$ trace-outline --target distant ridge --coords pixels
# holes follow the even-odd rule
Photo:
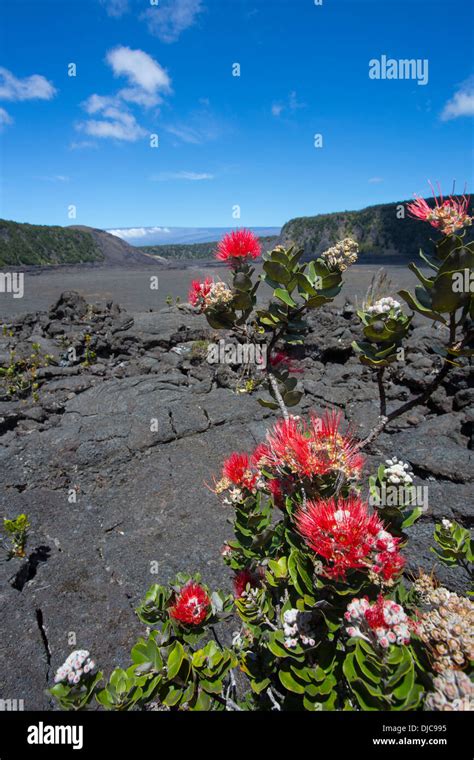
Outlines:
[[[82,232],[88,233],[92,238],[95,244],[102,254],[104,264],[110,266],[134,266],[138,264],[147,265],[160,261],[160,257],[153,256],[153,259],[125,241],[103,230],[79,225],[75,225],[68,228]]]
[[[151,246],[144,246],[135,250],[141,250],[142,252],[154,257],[158,257],[170,261],[186,261],[210,259],[214,259],[214,255],[216,250],[216,241],[188,244],[184,243],[180,244],[159,245]],[[262,251],[266,251],[270,250],[278,243],[278,236],[265,236],[258,238],[262,247]]]
[[[283,244],[294,242],[305,248],[305,257],[314,258],[341,239],[351,237],[359,243],[360,251],[360,260],[367,263],[372,260],[387,258],[404,260],[417,256],[419,249],[428,247],[430,239],[436,238],[440,235],[433,227],[409,216],[406,210],[406,205],[414,201],[413,199],[391,203],[375,205],[356,211],[346,211],[292,219],[283,226],[279,240]],[[473,237],[473,227],[467,229],[466,239]],[[434,206],[435,202],[434,198],[427,198],[428,205]],[[399,218],[400,208],[404,208],[405,218]],[[473,204],[471,200],[470,209],[471,216],[473,212]]]
[[[227,233],[241,226],[237,221],[233,226],[225,227],[140,227],[129,228],[107,229],[108,232],[128,242],[132,245],[140,247],[180,245],[189,245],[214,242],[220,240]],[[263,226],[259,227],[249,226],[248,228],[258,237],[278,236],[280,232],[280,227]]]
[[[5,220],[0,220],[0,267],[22,267],[61,266],[83,264],[91,266],[118,266],[155,265],[165,261],[159,257],[148,256],[122,240],[101,230],[79,225],[66,227],[28,224]]]

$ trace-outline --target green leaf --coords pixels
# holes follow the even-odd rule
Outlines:
[[[279,408],[279,406],[277,403],[263,399],[264,398],[258,398],[257,400],[260,405],[266,408],[269,408],[275,410]]]
[[[169,689],[166,695],[162,700],[164,704],[170,707],[176,706],[180,701],[183,695],[182,689],[178,688],[174,685],[170,685]]]
[[[316,296],[316,290],[315,290],[307,276],[300,272],[296,276],[296,280],[299,287],[307,294],[311,296]]]
[[[300,694],[304,694],[306,688],[302,684],[297,681],[289,670],[285,670],[281,669],[278,674],[280,681],[285,688],[294,693]]]
[[[434,282],[432,293],[432,308],[437,311],[450,313],[455,311],[467,301],[469,294],[464,292],[455,292],[453,285],[453,275],[457,272],[446,272],[438,275]]]
[[[197,711],[207,711],[211,709],[212,702],[211,698],[208,694],[201,690],[199,690],[195,699],[190,706],[192,710]]]
[[[414,272],[420,281],[427,289],[431,289],[433,286],[433,281],[425,276],[418,268],[414,263],[410,263],[408,266],[409,269]]]
[[[416,520],[423,514],[423,508],[416,507],[403,521],[400,528],[404,529],[413,525]]]
[[[250,683],[252,690],[257,694],[259,694],[270,685],[271,681],[268,677],[261,680],[251,679]]]
[[[440,321],[445,324],[447,324],[445,319],[442,316],[431,309],[425,307],[415,299],[415,297],[407,291],[403,290],[398,291],[398,295],[404,299],[413,310],[435,321]]]
[[[279,283],[288,284],[291,279],[291,273],[288,272],[286,268],[279,263],[270,261],[266,261],[263,265],[264,272],[271,278],[271,280]]]
[[[292,308],[295,308],[297,305],[290,295],[285,289],[277,288],[274,292],[274,296]]]
[[[288,391],[283,397],[284,402],[287,407],[293,407],[299,403],[303,395],[303,393],[299,391]]]
[[[172,681],[178,673],[181,667],[185,654],[184,649],[182,645],[179,641],[175,641],[173,646],[169,653],[167,662],[168,678]]]
[[[275,249],[270,252],[270,256],[269,261],[278,263],[282,265],[286,269],[289,263],[289,257],[287,252],[280,250]]]
[[[436,272],[438,272],[439,268],[436,264],[434,259],[424,254],[424,253],[420,248],[419,254],[420,258],[426,263],[429,268]]]

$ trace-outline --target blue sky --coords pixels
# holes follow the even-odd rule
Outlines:
[[[41,224],[84,224],[98,227],[280,225],[292,217],[354,208],[411,197],[414,192],[429,195],[427,180],[439,181],[447,192],[456,178],[458,189],[472,187],[474,95],[472,57],[472,12],[469,0],[323,0],[320,6],[312,0],[157,0],[81,0],[0,0],[2,27],[0,70],[0,101],[2,192],[1,217]],[[428,60],[428,84],[419,84],[416,79],[370,79],[368,61],[382,57]],[[323,134],[323,147],[314,147],[314,134]],[[159,148],[150,147],[150,134],[158,134]],[[76,64],[76,77],[68,77],[68,63]],[[240,63],[240,77],[232,76],[233,63]],[[68,218],[68,207],[76,206],[76,219]],[[240,220],[232,216],[235,205],[241,206]]]

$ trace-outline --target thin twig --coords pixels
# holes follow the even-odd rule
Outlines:
[[[383,380],[385,370],[385,366],[377,370],[377,380],[379,393],[380,405],[380,416],[385,418],[386,414],[386,394],[384,385]]]
[[[275,698],[273,694],[272,690],[269,686],[266,691],[267,695],[272,703],[274,711],[275,710],[281,711],[281,707],[280,705]]]
[[[283,416],[286,421],[289,419],[289,414],[284,402],[278,386],[278,383],[274,375],[270,371],[268,374],[269,381],[273,391],[274,396],[280,407]]]
[[[277,631],[278,629],[278,627],[273,624],[269,619],[268,616],[265,615],[263,618],[264,621],[272,630]]]
[[[443,381],[453,367],[453,363],[450,359],[446,358],[441,368],[433,379],[427,386],[423,392],[409,401],[399,407],[388,414],[383,414],[382,409],[386,411],[385,391],[379,373],[377,376],[379,388],[379,392],[383,389],[383,395],[380,396],[380,401],[381,415],[377,423],[367,436],[367,437],[358,443],[356,448],[359,450],[371,443],[384,429],[390,422],[409,411],[416,406],[425,404],[426,402]],[[461,341],[456,342],[456,324],[455,315],[451,313],[450,320],[450,335],[448,345],[448,349],[461,349],[469,342],[472,337],[472,332],[468,332]]]
[[[243,711],[241,707],[229,697],[226,697],[226,705],[229,710],[234,711]]]

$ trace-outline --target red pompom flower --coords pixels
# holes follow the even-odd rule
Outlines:
[[[301,478],[319,477],[331,473],[343,472],[347,478],[359,477],[363,465],[364,459],[357,449],[356,443],[350,435],[342,435],[339,431],[341,415],[331,411],[321,419],[313,415],[309,424],[293,417],[286,420],[279,420],[267,435],[266,454],[262,448],[261,467],[266,467],[284,475],[291,475]]]
[[[470,197],[464,196],[460,198],[452,196],[446,199],[444,199],[439,189],[439,200],[432,186],[431,185],[435,201],[435,207],[431,208],[423,198],[416,196],[415,202],[408,204],[407,209],[411,216],[430,223],[434,228],[438,229],[445,235],[452,234],[466,226],[472,225],[472,217],[467,213],[470,203]]]
[[[174,604],[169,609],[169,613],[171,617],[180,622],[189,625],[200,625],[206,618],[210,609],[211,602],[205,590],[197,583],[191,581],[183,587],[175,600]]]
[[[215,256],[216,259],[227,263],[232,267],[237,266],[241,262],[257,259],[261,252],[261,247],[259,242],[255,235],[250,231],[245,229],[240,229],[227,234],[223,238],[219,243],[217,249]]]
[[[328,562],[324,570],[329,577],[345,579],[347,570],[370,567],[370,558],[377,536],[384,527],[377,515],[369,513],[363,501],[357,497],[350,497],[337,502],[333,499],[308,502],[305,510],[301,508],[295,517],[297,527],[309,547]]]
[[[241,453],[233,452],[223,464],[222,476],[230,481],[231,483],[240,488],[245,488],[251,490],[254,486],[257,479],[257,474],[251,471],[249,456],[245,453]]]
[[[391,552],[385,551],[381,552],[375,555],[375,560],[374,571],[385,581],[389,581],[400,574],[404,567],[405,563],[405,559],[396,550]],[[400,539],[393,539],[398,543]]]
[[[210,294],[213,283],[212,277],[206,277],[203,283],[197,280],[192,281],[188,294],[188,302],[193,306],[205,307],[206,299]]]
[[[272,353],[269,360],[270,366],[277,369],[286,370],[291,374],[303,373],[304,370],[302,368],[298,368],[294,366],[294,360],[285,352],[281,351],[277,351]]]
[[[234,578],[234,592],[236,598],[240,598],[245,590],[246,591],[248,585],[252,588],[258,588],[261,584],[261,577],[247,568],[237,572]]]

